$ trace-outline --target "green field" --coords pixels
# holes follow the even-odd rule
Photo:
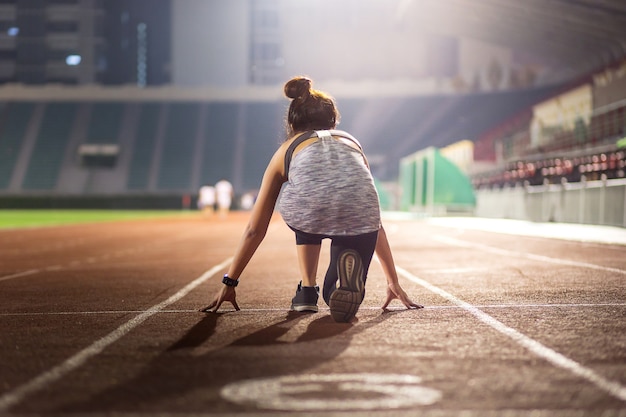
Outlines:
[[[0,228],[38,227],[82,223],[88,223],[112,221],[147,219],[163,217],[182,216],[190,216],[198,213],[194,211],[167,211],[151,210],[147,211],[143,210],[34,210],[0,210]]]

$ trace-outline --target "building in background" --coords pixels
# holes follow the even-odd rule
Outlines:
[[[418,83],[423,92],[443,91],[458,92],[473,89],[506,89],[513,58],[508,48],[429,30],[413,23],[416,5],[405,10],[398,2],[390,3],[373,1],[343,2],[328,0],[296,2],[285,0],[214,1],[198,0],[172,0],[172,84],[180,86],[207,85],[233,87],[252,85],[278,85],[294,75],[308,75],[321,84],[343,85],[353,83]],[[489,81],[488,73],[496,66],[501,73],[498,79]]]
[[[52,83],[71,84],[136,84],[140,86],[165,84],[170,82],[170,0],[58,0],[0,0],[0,83],[18,83],[36,85]]]
[[[480,2],[480,8],[468,0],[449,2],[430,0],[361,0],[355,1],[313,0],[0,0],[0,83],[44,84],[48,83],[117,85],[134,83],[140,87],[165,84],[193,88],[210,86],[228,89],[255,86],[276,86],[295,75],[310,75],[321,87],[335,92],[351,83],[359,94],[375,94],[385,85],[393,87],[393,94],[425,94],[483,92],[524,89],[561,83],[612,63],[624,56],[622,40],[626,34],[618,16],[608,7],[592,8],[600,29],[584,26],[585,43],[568,29],[571,22],[587,22],[590,10],[561,4],[551,8],[525,7],[497,2]]]

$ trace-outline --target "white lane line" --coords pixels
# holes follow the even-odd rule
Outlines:
[[[39,273],[46,271],[50,272],[63,270],[85,264],[93,264],[101,261],[110,260],[111,258],[120,257],[126,255],[145,251],[146,248],[157,247],[164,243],[161,241],[157,240],[144,246],[131,247],[131,248],[111,253],[104,253],[97,256],[88,257],[87,259],[73,260],[64,265],[61,264],[48,266],[37,269],[33,269],[12,274],[4,276],[0,276],[0,282],[3,281]],[[195,230],[193,232],[187,233],[167,242],[171,242],[169,243],[186,239],[188,235],[189,237],[197,233]]]
[[[91,358],[101,353],[104,349],[118,340],[149,318],[182,298],[195,288],[226,267],[232,262],[232,256],[201,275],[166,300],[152,307],[128,321],[110,333],[79,352],[62,363],[43,373],[26,383],[6,393],[0,397],[0,412],[4,412],[22,400],[28,395],[44,388],[82,365]]]
[[[475,249],[501,255],[520,257],[543,262],[547,262],[562,265],[572,266],[593,269],[608,272],[622,274],[626,275],[626,270],[582,262],[575,261],[550,257],[528,253],[512,251],[476,243],[461,240],[440,235],[436,235],[432,237],[434,239],[450,245]]]
[[[494,304],[472,305],[477,308],[494,309],[517,309],[540,308],[582,308],[605,307],[626,307],[626,303],[562,303],[560,304]],[[74,315],[110,315],[114,314],[121,315],[128,314],[145,313],[147,310],[103,310],[99,311],[70,311],[48,312],[31,312],[9,313],[0,313],[0,317],[21,316],[51,316]],[[288,308],[244,308],[240,312],[239,314],[265,312],[289,312]],[[162,309],[154,314],[178,314],[197,313],[198,309],[172,309],[168,310]],[[457,305],[432,305],[424,307],[424,310],[437,310],[462,309],[462,307]],[[361,306],[359,311],[374,311],[381,310],[381,307],[367,306]],[[402,311],[407,309],[404,307],[388,307],[387,310],[392,311]],[[232,312],[236,311],[226,307],[220,309],[220,312]],[[329,311],[329,308],[325,306],[319,306],[319,311]]]
[[[499,332],[507,336],[517,343],[538,356],[548,361],[554,365],[569,371],[574,374],[585,379],[611,395],[623,401],[626,401],[626,387],[616,382],[608,380],[603,377],[592,370],[543,345],[535,340],[506,325],[472,305],[460,299],[440,288],[422,279],[399,267],[396,267],[398,274],[422,286],[432,292],[444,298],[467,311],[482,322],[490,326]]]
[[[0,281],[3,281],[11,279],[34,274],[40,272],[40,269],[32,269],[30,270],[24,271],[17,273],[0,277]]]
[[[588,244],[597,243],[596,247],[601,247],[600,244],[626,245],[626,231],[620,227],[562,223],[545,223],[520,220],[471,217],[433,217],[426,219],[427,223],[448,228],[478,230],[502,234],[517,235],[530,237],[558,239]]]
[[[433,269],[421,270],[423,274],[424,273],[450,274],[460,274],[473,273],[487,271],[491,268],[485,267],[478,268],[472,267],[467,267],[465,268],[437,268]]]

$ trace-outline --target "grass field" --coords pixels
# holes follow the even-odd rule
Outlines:
[[[10,228],[52,226],[56,225],[82,223],[89,223],[109,221],[147,219],[152,218],[178,216],[187,216],[197,214],[196,211],[139,210],[33,210],[0,210],[0,228]]]

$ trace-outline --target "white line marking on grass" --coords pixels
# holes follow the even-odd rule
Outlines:
[[[512,251],[476,243],[461,240],[439,235],[436,235],[432,238],[441,242],[455,246],[477,249],[501,255],[510,256],[515,256],[543,262],[548,262],[561,265],[566,265],[599,270],[609,272],[622,274],[626,275],[626,270],[582,262],[556,258],[535,254]]]
[[[6,411],[11,407],[23,400],[26,396],[44,388],[48,385],[58,380],[85,363],[91,358],[101,353],[104,349],[118,340],[152,316],[184,297],[191,291],[231,263],[232,256],[221,263],[215,266],[188,284],[166,300],[152,307],[128,321],[110,333],[79,352],[62,363],[43,373],[26,383],[5,394],[0,397],[0,412]]]
[[[592,370],[543,345],[535,340],[506,325],[472,305],[460,299],[440,288],[424,280],[417,277],[404,269],[397,267],[396,269],[399,274],[462,308],[474,316],[482,322],[490,326],[499,332],[507,336],[517,343],[538,356],[543,358],[554,365],[569,371],[574,374],[585,379],[611,395],[623,401],[626,401],[626,387],[616,382],[608,380],[596,373]]]

